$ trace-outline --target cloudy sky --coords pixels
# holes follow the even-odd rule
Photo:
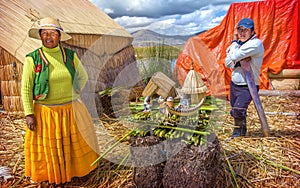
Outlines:
[[[254,0],[182,0],[89,0],[93,3],[107,14],[128,31],[131,33],[137,30],[144,29],[149,29],[161,34],[172,35],[187,35],[197,33],[201,31],[206,30],[218,25],[225,15],[231,3],[236,2],[256,1]]]

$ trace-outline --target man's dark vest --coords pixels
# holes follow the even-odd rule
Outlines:
[[[26,55],[32,57],[36,68],[35,71],[35,76],[33,92],[33,99],[36,100],[44,100],[47,96],[49,90],[48,77],[49,79],[48,61],[45,56],[42,50],[42,48],[39,48],[34,51]],[[68,70],[72,77],[73,82],[73,86],[75,90],[75,91],[79,91],[78,81],[74,64],[74,54],[75,52],[69,49],[65,48],[61,48],[61,49],[63,56],[64,62]]]

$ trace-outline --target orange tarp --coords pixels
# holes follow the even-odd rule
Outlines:
[[[270,81],[268,77],[268,71],[276,75],[286,68],[293,69],[299,69],[300,67],[300,7],[300,0],[268,0],[264,1],[239,3],[232,3],[225,17],[219,25],[211,29],[189,39],[184,46],[177,60],[174,73],[180,84],[182,85],[193,61],[194,67],[208,87],[207,95],[224,96],[229,94],[229,85],[231,77],[231,70],[225,67],[226,48],[231,44],[233,34],[239,20],[247,17],[253,19],[255,26],[255,31],[257,35],[263,42],[265,50],[264,58],[260,78],[260,89],[271,89]]]

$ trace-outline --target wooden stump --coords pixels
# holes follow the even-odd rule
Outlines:
[[[220,163],[220,149],[219,142],[217,138],[214,134],[208,135],[208,141],[207,145],[200,146],[186,145],[176,154],[169,160],[167,161],[164,169],[163,184],[164,188],[180,188],[184,187],[186,188],[191,187],[195,188],[198,187],[209,188],[213,188],[215,184],[216,180],[217,173],[216,173]]]

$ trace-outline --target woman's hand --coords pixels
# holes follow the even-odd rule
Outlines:
[[[36,126],[36,119],[34,115],[35,114],[31,114],[26,116],[26,121],[27,125],[30,130],[35,130]]]

